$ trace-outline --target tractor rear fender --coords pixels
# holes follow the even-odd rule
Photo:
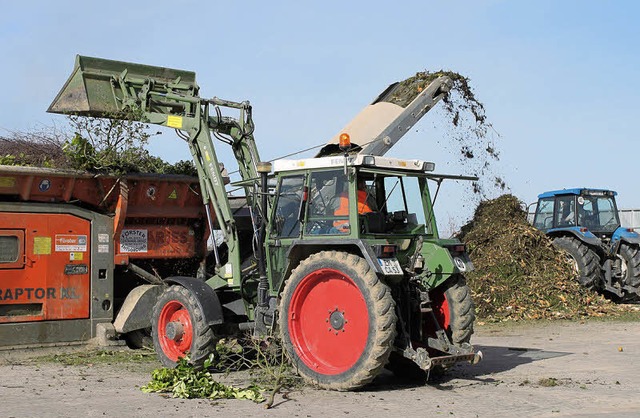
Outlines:
[[[294,240],[291,245],[287,253],[287,265],[282,276],[284,278],[288,277],[293,269],[304,259],[313,254],[321,251],[330,250],[342,251],[363,257],[379,276],[384,274],[375,254],[369,245],[365,244],[364,240],[356,239],[335,239],[323,240],[321,242],[313,240]],[[277,287],[279,292],[284,288],[285,280],[282,280],[279,284],[273,283]]]
[[[640,234],[632,230],[622,227],[618,227],[612,236],[612,241],[618,241],[632,245],[640,245]]]
[[[473,265],[467,253],[455,253],[455,257],[452,253],[454,245],[445,243],[443,239],[438,242],[425,241],[421,252],[424,259],[425,269],[424,280],[426,285],[430,288],[434,288],[441,285],[454,274],[464,274],[473,270]]]
[[[192,277],[176,276],[165,279],[166,284],[172,284],[179,285],[189,290],[194,295],[199,306],[204,315],[205,321],[209,326],[218,325],[224,323],[224,319],[222,307],[218,296],[214,290],[204,282],[198,279]]]
[[[546,234],[550,237],[553,238],[565,236],[572,236],[585,243],[592,246],[600,247],[602,244],[601,240],[588,230],[584,232],[578,227],[573,227],[569,228],[556,228],[548,230]]]
[[[137,330],[151,327],[150,319],[152,310],[159,296],[166,287],[159,285],[140,285],[132,290],[127,296],[115,319],[114,323],[115,331],[122,334]]]

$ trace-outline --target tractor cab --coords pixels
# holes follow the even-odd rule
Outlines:
[[[361,154],[347,158],[346,166],[344,157],[327,157],[302,160],[282,160],[274,162],[274,170],[279,179],[278,197],[270,237],[287,238],[316,239],[330,236],[355,238],[363,235],[406,235],[425,234],[437,237],[435,220],[432,214],[427,179],[434,167],[433,163],[416,160],[406,160]]]
[[[615,200],[616,192],[608,190],[578,188],[546,192],[540,194],[533,223],[535,227],[551,235],[564,231],[568,231],[585,236],[596,237],[603,239],[610,239],[620,227],[620,222]]]

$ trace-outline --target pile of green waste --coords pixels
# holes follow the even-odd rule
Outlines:
[[[576,279],[576,273],[566,254],[552,246],[550,239],[529,224],[520,201],[512,195],[506,194],[495,199],[481,202],[477,208],[471,221],[462,228],[459,236],[468,248],[475,270],[467,275],[479,319],[491,322],[510,320],[539,319],[569,319],[616,314],[621,308],[593,291],[579,285]]]

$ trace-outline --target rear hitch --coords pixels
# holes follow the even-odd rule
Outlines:
[[[440,365],[449,365],[461,362],[468,362],[473,365],[478,364],[483,358],[483,353],[480,351],[475,352],[472,346],[468,345],[468,347],[455,347],[456,354],[448,354],[441,356],[431,357],[426,349],[421,347],[414,349],[408,346],[403,352],[403,356],[411,360],[419,366],[422,370],[429,371],[435,366]]]

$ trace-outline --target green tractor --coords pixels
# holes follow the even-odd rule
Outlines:
[[[402,376],[464,361],[474,363],[482,358],[470,343],[474,320],[474,306],[463,274],[473,268],[463,244],[456,240],[439,239],[428,182],[439,185],[446,178],[474,180],[470,177],[432,174],[434,163],[358,153],[359,144],[351,144],[348,133],[340,136],[339,145],[329,147],[315,158],[261,162],[253,137],[252,109],[249,103],[200,98],[194,73],[183,71],[79,56],[73,73],[48,111],[104,117],[121,117],[128,108],[140,109],[141,121],[171,127],[188,143],[198,171],[209,227],[223,241],[212,250],[211,261],[196,277],[162,277],[163,284],[146,285],[144,290],[130,293],[117,315],[118,329],[150,328],[159,360],[170,367],[187,354],[193,363],[200,364],[214,351],[217,339],[250,331],[255,338],[278,335],[291,362],[306,380],[325,388],[349,391],[371,382],[385,366]],[[245,190],[244,198],[229,197],[211,139],[213,135],[233,148],[242,180],[233,184]],[[416,120],[425,113],[424,100],[434,104],[445,91],[447,80],[438,80],[429,91],[429,98],[422,94],[413,101],[413,106],[422,106],[418,118],[411,103],[399,111],[412,113]],[[232,108],[241,114],[238,118],[223,116],[222,110]],[[133,314],[146,308],[145,320]]]

